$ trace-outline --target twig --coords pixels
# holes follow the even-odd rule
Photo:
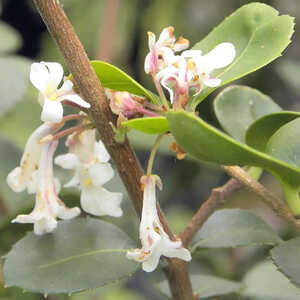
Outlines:
[[[300,221],[295,218],[289,210],[287,206],[281,203],[281,201],[278,197],[274,195],[267,189],[257,181],[250,176],[241,168],[237,166],[223,166],[224,171],[229,175],[234,178],[243,185],[249,190],[253,192],[257,195],[261,197],[265,204],[266,204],[280,217],[284,219],[289,223],[293,225],[297,230],[300,230]]]
[[[108,100],[105,95],[104,90],[96,74],[91,65],[84,49],[70,22],[64,12],[61,5],[58,0],[33,0],[48,29],[64,57],[66,63],[74,78],[76,86],[83,96],[85,100],[91,104],[91,114],[94,120],[95,126],[98,130],[101,138],[117,167],[118,171],[139,216],[141,215],[142,205],[142,193],[140,185],[140,179],[143,175],[143,171],[135,154],[127,140],[122,144],[117,143],[114,138],[114,133],[110,124],[115,124],[116,119],[110,109]],[[177,266],[175,258],[169,264],[173,271],[173,280],[169,282],[175,300],[189,300],[193,299],[192,289],[190,279],[187,273],[183,270],[182,266]],[[158,206],[158,211],[160,219],[165,231],[170,234],[170,238],[174,238],[164,216]],[[181,285],[182,287],[179,291],[176,285]]]
[[[184,246],[187,246],[191,242],[195,235],[202,226],[207,219],[211,216],[218,207],[224,203],[224,199],[235,191],[239,190],[243,185],[234,179],[230,179],[225,185],[212,189],[211,193],[208,199],[204,202],[183,231],[183,232],[178,235],[181,239]]]

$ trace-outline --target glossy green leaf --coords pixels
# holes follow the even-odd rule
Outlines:
[[[276,247],[271,250],[271,256],[274,262],[280,271],[284,274],[294,283],[300,288],[300,266],[299,262],[300,258],[300,238],[298,237],[293,239],[292,239],[283,243]]]
[[[290,122],[282,126],[272,135],[267,144],[265,151],[269,154],[279,159],[284,161],[293,166],[300,169],[300,143],[299,134],[300,122],[299,113],[297,118]]]
[[[271,98],[255,89],[245,86],[230,86],[222,91],[214,100],[214,111],[219,122],[224,130],[236,139],[242,142],[245,142],[245,134],[249,126],[257,119],[264,115],[280,111],[281,109]]]
[[[30,61],[21,57],[15,56],[9,56],[0,58],[0,92],[1,96],[0,103],[0,116],[4,114],[13,108],[19,101],[23,100],[29,81]]]
[[[4,279],[7,286],[17,286],[30,291],[40,292],[44,294],[61,293],[71,293],[77,291],[99,287],[116,281],[130,275],[138,269],[136,263],[127,259],[125,255],[128,248],[132,248],[134,245],[131,239],[123,232],[115,226],[109,223],[95,219],[89,218],[85,219],[79,218],[72,220],[59,222],[58,228],[53,233],[40,236],[29,233],[21,240],[14,245],[12,249],[5,258],[3,269]]]
[[[194,294],[198,294],[200,299],[205,299],[213,297],[235,293],[239,292],[243,287],[243,285],[239,283],[218,277],[209,275],[191,275],[191,280]],[[158,288],[161,293],[171,299],[171,293],[167,281],[163,281],[157,285]]]
[[[217,45],[223,42],[230,42],[236,47],[236,57],[233,63],[227,67],[216,71],[214,75],[222,80],[222,85],[226,84],[230,82],[246,75],[264,66],[280,56],[289,43],[294,30],[294,25],[293,18],[286,15],[278,16],[278,11],[268,5],[260,3],[251,3],[241,7],[219,25],[201,41],[194,46],[193,49],[200,49],[205,54],[211,50]],[[193,100],[192,106],[194,107],[200,102],[215,89],[213,88],[206,88],[202,93]]]
[[[283,111],[276,113],[266,115],[258,119],[250,125],[246,133],[245,140],[248,145],[257,149],[261,151],[266,151],[266,147],[269,140],[274,133],[281,127],[287,123],[295,119],[300,117],[300,113],[291,111]]]
[[[238,209],[224,209],[214,213],[204,224],[195,237],[193,243],[193,249],[200,248],[219,248],[236,247],[267,244],[271,245],[275,245],[281,241],[280,237],[261,219],[249,211]]]
[[[133,119],[128,121],[122,122],[122,125],[145,133],[152,134],[161,134],[166,132],[170,130],[169,128],[169,124],[166,118],[164,117],[144,117],[146,118],[141,118]]]
[[[119,91],[126,91],[133,94],[147,97],[151,101],[156,104],[161,103],[158,97],[146,89],[142,86],[136,81],[124,72],[118,68],[108,63],[101,61],[90,61],[96,73],[104,88],[108,88]]]
[[[281,182],[285,183],[297,190],[300,188],[300,169],[283,161],[252,148],[237,141],[211,126],[191,113],[182,111],[180,112],[168,112],[167,115],[171,130],[178,144],[188,153],[200,160],[225,165],[247,165],[260,167],[270,172],[279,178]],[[291,201],[296,203],[291,208],[294,214],[300,214],[300,202],[293,200]]]
[[[245,289],[243,289],[241,294],[245,297],[250,300],[296,300],[300,299],[300,289],[296,287],[283,275],[282,275],[270,261],[266,261],[257,265],[247,273],[243,280],[244,286],[245,284]]]
[[[15,29],[4,22],[0,21],[0,41],[1,39],[0,48],[0,53],[6,53],[13,52],[19,49],[22,43],[22,39],[21,36]]]

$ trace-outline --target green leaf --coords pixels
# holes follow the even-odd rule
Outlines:
[[[241,142],[245,142],[245,134],[250,124],[261,116],[282,110],[271,98],[255,89],[245,86],[230,86],[222,91],[214,100],[214,110],[217,118],[223,129],[233,137]]]
[[[0,106],[0,116],[4,114],[13,108],[18,102],[22,100],[25,94],[29,81],[30,61],[21,57],[15,56],[8,57],[4,57],[0,58],[0,91],[1,95]]]
[[[258,119],[250,125],[246,133],[245,140],[248,145],[257,149],[261,151],[266,151],[266,147],[269,140],[274,133],[281,127],[287,123],[295,119],[300,117],[300,113],[291,111],[283,111],[276,113],[266,115]]]
[[[289,43],[294,30],[294,22],[292,17],[286,15],[278,16],[278,11],[268,5],[260,3],[251,3],[241,7],[220,24],[206,37],[192,48],[199,49],[205,54],[222,42],[230,42],[236,47],[236,57],[233,63],[223,69],[216,71],[213,75],[222,80],[222,85],[226,84],[232,81],[242,77],[264,66],[280,56]],[[216,88],[206,88],[202,93],[193,100],[192,106],[194,107]]]
[[[281,240],[279,236],[261,219],[249,211],[238,209],[224,209],[214,213],[204,224],[194,239],[193,249],[199,248],[219,248],[236,247],[267,244],[272,245],[278,244]]]
[[[63,293],[71,293],[77,291],[99,287],[116,281],[132,274],[137,268],[137,264],[125,257],[126,249],[134,247],[134,244],[127,235],[115,226],[109,223],[95,219],[89,218],[85,219],[81,218],[59,222],[58,227],[53,233],[40,236],[29,233],[21,240],[14,245],[12,249],[5,258],[3,269],[4,279],[7,286],[17,286],[30,291],[39,292],[44,294]]]
[[[280,271],[284,274],[294,283],[300,288],[300,266],[299,262],[300,258],[300,238],[298,237],[293,239],[292,239],[283,243],[276,247],[271,250],[271,256],[274,262],[277,266]]]
[[[271,137],[268,142],[265,149],[266,153],[286,162],[290,165],[300,169],[300,143],[299,134],[300,122],[299,113],[297,118],[280,127]]]
[[[104,88],[108,88],[119,91],[126,91],[133,94],[147,97],[151,101],[156,104],[160,104],[160,99],[155,95],[146,89],[142,86],[136,81],[124,72],[118,68],[108,63],[101,61],[90,61],[100,81]]]
[[[0,21],[0,40],[2,41],[0,45],[0,53],[6,53],[13,52],[19,49],[22,43],[22,39],[21,36],[15,29],[4,22]]]
[[[146,118],[141,118],[133,119],[128,121],[122,122],[122,125],[148,134],[161,134],[166,132],[170,130],[168,120],[164,117],[144,117]]]
[[[283,189],[287,185],[295,190],[299,190],[300,186],[300,169],[283,161],[252,148],[239,142],[219,131],[191,113],[182,111],[178,112],[169,111],[166,115],[169,122],[171,131],[179,145],[183,150],[200,160],[225,165],[241,165],[256,166],[267,170],[274,175],[278,177],[283,184]],[[294,214],[300,214],[300,203],[297,199],[292,199],[289,205]],[[291,202],[294,204],[291,207]]]
[[[248,299],[255,300],[296,300],[300,299],[300,290],[292,284],[289,281],[286,277],[282,275],[270,261],[266,261],[257,265],[251,270],[248,272],[243,280],[244,285],[245,284],[246,288],[242,290],[242,295]]]
[[[243,286],[242,284],[232,281],[218,277],[209,275],[191,275],[191,280],[194,294],[198,294],[200,299],[205,299],[218,296],[230,294],[239,292]],[[171,298],[171,293],[167,281],[163,281],[156,286],[162,294],[170,298]]]

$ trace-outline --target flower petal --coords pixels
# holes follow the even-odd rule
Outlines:
[[[41,92],[44,93],[50,80],[50,76],[47,68],[44,64],[40,63],[35,63],[31,64],[30,76],[30,80],[33,85]]]
[[[44,122],[49,122],[58,123],[62,121],[63,115],[63,108],[62,104],[58,101],[45,100],[43,107],[41,116],[41,120]]]
[[[49,79],[51,83],[52,84],[56,86],[54,87],[58,87],[63,78],[63,76],[64,72],[62,67],[61,64],[54,62],[40,62],[43,64],[49,69]]]
[[[58,210],[57,215],[60,219],[62,219],[66,220],[71,219],[78,216],[80,213],[81,212],[79,208],[77,207],[69,208],[64,205],[60,205],[60,206]]]
[[[156,38],[155,34],[151,32],[147,32],[148,36],[148,45],[150,50],[152,50],[154,48],[156,40]]]
[[[174,34],[174,27],[170,26],[165,28],[162,31],[156,44],[160,46],[172,46],[175,42],[176,40]]]
[[[192,58],[196,59],[202,56],[202,51],[200,50],[185,50],[187,51],[183,51],[181,54],[181,57],[188,58]]]
[[[54,159],[55,164],[65,169],[66,169],[70,170],[75,169],[80,166],[80,161],[78,157],[75,154],[71,153],[66,153],[68,154],[59,155]]]
[[[14,169],[8,174],[7,179],[7,183],[10,188],[15,192],[22,192],[26,187],[26,182],[21,182],[21,174],[22,172],[20,167],[17,167]]]
[[[161,254],[159,250],[158,252],[158,249],[155,249],[150,255],[142,264],[142,269],[146,272],[150,272],[154,271],[157,267],[158,266]]]
[[[236,51],[234,45],[231,43],[222,43],[218,45],[212,50],[204,56],[205,59],[207,63],[212,69],[216,69],[223,68],[232,63],[236,55]]]
[[[82,107],[86,108],[90,108],[92,106],[89,103],[82,99],[79,95],[74,93],[75,94],[68,94],[62,95],[56,100],[60,101],[67,100],[76,104]]]
[[[148,74],[151,72],[151,57],[152,57],[151,53],[148,53],[146,56],[144,66],[145,73]]]
[[[110,156],[105,147],[102,141],[100,139],[97,143],[96,141],[94,148],[95,146],[94,152],[96,160],[97,160],[102,163],[108,162],[110,160]]]
[[[215,78],[204,78],[203,81],[204,85],[208,86],[209,87],[216,87],[220,85],[221,83],[221,79]]]
[[[71,92],[73,88],[73,82],[70,80],[65,80],[60,89],[59,88],[59,93],[62,93],[63,94]]]
[[[57,226],[57,222],[55,218],[48,218],[44,217],[34,222],[34,233],[37,235],[43,235],[43,234],[52,232]]]
[[[181,36],[180,36],[174,45],[173,48],[174,51],[177,52],[181,51],[188,48],[189,46],[189,40],[186,39]]]
[[[113,178],[114,174],[114,171],[110,163],[96,163],[89,168],[89,174],[92,181],[92,184],[95,186],[103,185],[104,184]]]
[[[107,215],[115,217],[120,217],[123,213],[121,207],[120,209],[120,204],[122,200],[122,193],[113,193],[108,191],[102,187],[93,187],[91,188],[83,188],[81,196],[81,206],[83,210],[91,214],[98,216],[102,216]]]
[[[170,66],[173,63],[178,59],[178,56],[176,56],[171,48],[167,47],[161,47],[159,52],[160,52],[163,58],[164,63],[166,66]]]
[[[175,249],[171,249],[169,250],[164,252],[163,255],[167,257],[174,258],[176,258],[175,257],[185,261],[190,261],[192,258],[189,250],[181,247],[182,248]]]

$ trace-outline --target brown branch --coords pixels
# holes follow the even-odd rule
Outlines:
[[[127,140],[122,144],[118,144],[114,139],[114,133],[110,124],[115,124],[115,117],[111,111],[102,86],[97,76],[90,63],[86,53],[70,22],[64,12],[61,5],[58,0],[33,0],[48,29],[63,55],[68,68],[73,75],[76,87],[78,88],[84,99],[88,101],[91,105],[91,114],[94,120],[95,125],[99,132],[101,138],[116,165],[118,171],[139,216],[141,215],[142,205],[142,193],[140,185],[140,179],[143,174],[143,171],[135,154]],[[169,265],[172,268],[173,280],[169,282],[175,300],[189,300],[193,299],[192,289],[190,279],[187,272],[183,272],[183,268],[175,263],[175,259],[171,259]],[[174,239],[167,223],[158,205],[158,209],[162,224],[166,232]],[[181,290],[175,285],[182,285]]]
[[[195,235],[202,226],[206,220],[210,217],[219,206],[223,204],[226,197],[230,195],[235,191],[241,188],[243,185],[238,182],[238,181],[234,179],[230,179],[225,185],[212,189],[211,193],[208,199],[204,202],[183,231],[179,236],[181,239],[184,246],[187,246],[191,242]]]
[[[229,175],[237,180],[240,184],[244,185],[247,189],[259,196],[260,196],[264,203],[270,207],[278,216],[284,219],[298,230],[300,230],[300,221],[295,218],[290,211],[286,205],[282,204],[281,200],[262,185],[241,168],[237,166],[223,166],[224,171]]]

